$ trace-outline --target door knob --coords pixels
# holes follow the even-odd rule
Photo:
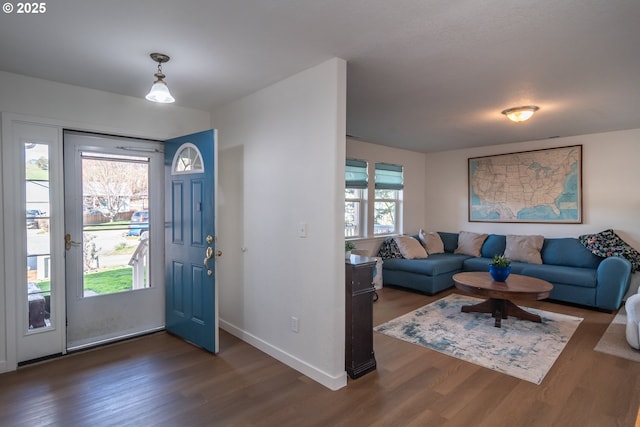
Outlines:
[[[203,263],[207,271],[207,275],[210,276],[212,275],[212,271],[209,267],[208,265],[208,261],[213,257],[213,250],[211,246],[207,247],[205,253],[205,257]]]

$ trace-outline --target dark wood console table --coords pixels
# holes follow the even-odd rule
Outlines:
[[[345,368],[349,376],[354,379],[376,369],[376,362],[373,347],[373,301],[375,290],[373,283],[373,270],[376,264],[376,259],[356,255],[352,255],[349,259],[345,260],[346,275],[345,298],[346,327],[345,336]]]

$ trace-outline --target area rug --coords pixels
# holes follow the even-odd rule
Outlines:
[[[446,297],[374,328],[377,332],[410,342],[539,385],[583,319],[576,317],[524,307],[527,311],[540,315],[542,319],[542,323],[519,320],[512,317],[502,320],[502,328],[496,328],[491,314],[479,313],[464,313],[460,312],[462,305],[475,304],[483,300],[453,293]]]
[[[623,305],[593,350],[600,352],[631,360],[638,362],[640,362],[640,351],[634,349],[628,345],[626,338],[626,313]]]

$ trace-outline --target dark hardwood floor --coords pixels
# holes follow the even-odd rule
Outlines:
[[[613,314],[542,301],[528,305],[552,311],[583,317],[583,321],[541,385],[536,385],[417,346],[374,333],[377,370],[349,383],[346,388],[333,392],[222,331],[220,355],[212,356],[164,332],[19,368],[16,372],[0,374],[0,426],[401,426],[635,426],[640,404],[640,364],[592,350],[612,319]],[[422,306],[450,292],[433,297],[385,287],[374,307],[374,325],[379,324]]]

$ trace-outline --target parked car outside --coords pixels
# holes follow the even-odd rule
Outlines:
[[[127,234],[129,236],[140,236],[142,232],[147,231],[149,227],[149,214],[148,210],[140,210],[134,212],[131,217],[131,222],[128,227]]]
[[[38,223],[36,219],[36,218],[45,215],[43,214],[45,213],[38,209],[31,209],[26,211],[26,227],[29,229],[33,229],[38,228]]]

